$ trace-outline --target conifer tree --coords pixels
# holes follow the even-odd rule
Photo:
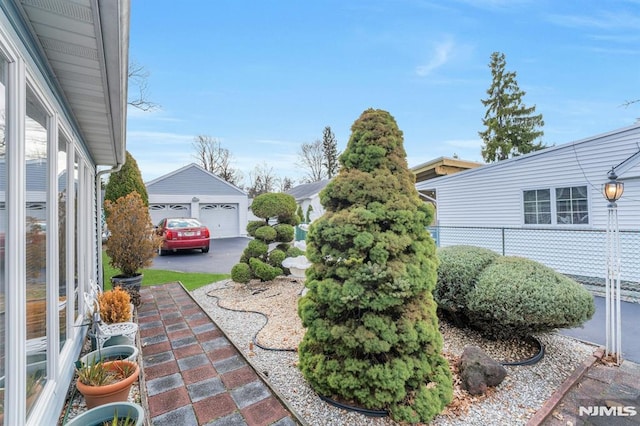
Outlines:
[[[329,126],[326,126],[323,131],[323,137],[322,144],[324,161],[323,162],[327,177],[330,179],[337,174],[339,165],[338,160],[337,141],[334,134]]]
[[[526,93],[520,89],[516,80],[516,73],[505,71],[505,55],[495,51],[491,57],[492,84],[487,91],[488,98],[481,101],[487,109],[482,123],[487,128],[478,134],[483,139],[482,156],[486,162],[492,162],[499,161],[545,148],[545,144],[541,141],[536,143],[535,140],[543,136],[544,132],[538,129],[545,125],[541,114],[534,115],[536,107],[526,107],[522,101],[522,99]]]
[[[408,169],[402,134],[392,116],[387,111],[368,109],[355,121],[347,148],[340,157],[341,170],[320,194],[325,214],[312,223],[307,238],[307,256],[313,265],[307,270],[307,294],[299,301],[298,312],[307,331],[299,347],[300,369],[317,393],[356,403],[370,409],[387,409],[394,420],[410,422],[428,422],[448,404],[452,397],[452,380],[448,364],[441,353],[442,343],[432,292],[435,286],[437,262],[434,243],[426,228],[433,216],[433,210],[419,199],[413,173]]]
[[[119,171],[111,174],[105,189],[105,199],[114,202],[119,198],[125,196],[134,191],[139,193],[145,206],[148,206],[148,194],[136,161],[128,151],[126,153],[126,161]]]

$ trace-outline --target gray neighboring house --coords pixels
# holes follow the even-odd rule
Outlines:
[[[324,210],[321,204],[319,195],[320,191],[326,187],[330,180],[327,179],[316,182],[298,185],[285,192],[293,196],[299,206],[301,206],[303,213],[306,217],[308,207],[311,206],[312,210],[309,216],[311,221],[318,218],[324,214]]]
[[[210,229],[213,238],[221,238],[246,236],[246,231],[248,204],[248,197],[245,192],[196,164],[192,163],[179,169],[146,183],[149,199],[149,209],[152,221],[155,225],[164,217],[190,217],[197,218]]]
[[[624,183],[624,193],[618,203],[618,221],[621,234],[621,278],[640,286],[640,231],[640,122],[630,126],[580,140],[551,147],[521,156],[417,183],[415,188],[437,203],[437,237],[440,246],[467,244],[485,247],[500,253],[531,258],[566,274],[604,280],[606,269],[605,236],[608,220],[608,203],[602,195],[602,185],[608,181],[608,173],[613,167],[619,180]]]

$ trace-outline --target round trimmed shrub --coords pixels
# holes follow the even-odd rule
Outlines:
[[[305,253],[304,251],[296,247],[289,247],[286,252],[286,257],[296,257],[302,255],[306,254]]]
[[[266,221],[250,221],[247,225],[246,229],[248,234],[253,237],[257,236],[255,234],[256,230],[268,224],[267,223]]]
[[[293,240],[294,236],[295,230],[293,226],[288,224],[279,224],[273,227],[277,233],[277,241],[287,242]]]
[[[437,284],[433,294],[438,306],[450,319],[459,324],[465,324],[469,321],[466,306],[467,294],[475,288],[478,277],[487,266],[500,256],[491,250],[479,247],[462,245],[441,248],[437,249],[437,256],[439,260]]]
[[[284,251],[276,249],[274,249],[274,250],[270,252],[268,258],[270,266],[271,265],[275,267],[282,267],[282,262],[286,257],[286,255]]]
[[[582,324],[593,316],[595,309],[593,297],[585,288],[575,281],[537,262],[523,258],[511,256],[501,256],[486,267],[479,276],[475,289],[467,294],[467,307],[472,326],[488,337],[497,338],[521,338],[536,333],[546,332],[559,328],[575,327]]]
[[[251,279],[252,275],[251,270],[248,264],[244,263],[239,263],[234,265],[231,271],[231,277],[234,282],[242,283],[247,284]]]
[[[255,276],[261,279],[261,281],[270,281],[283,273],[282,269],[272,266],[264,262],[257,258],[251,258],[249,261],[251,270]]]
[[[277,237],[277,233],[275,229],[269,225],[265,225],[255,230],[255,238],[268,243],[275,241]]]
[[[267,255],[268,251],[268,246],[265,242],[258,240],[251,240],[248,244],[243,254],[246,254],[248,258],[259,257],[263,257]]]
[[[297,205],[294,197],[288,194],[282,193],[267,193],[256,196],[251,205],[251,209],[256,216],[265,219],[276,217],[279,223],[287,223],[293,225],[298,225],[298,218],[296,214]]]

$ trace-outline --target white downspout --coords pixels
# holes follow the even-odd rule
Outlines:
[[[117,165],[110,169],[103,170],[96,173],[96,223],[98,224],[97,229],[97,246],[98,250],[97,255],[97,261],[98,269],[97,273],[99,286],[104,289],[104,283],[102,255],[102,223],[101,210],[102,190],[101,179],[103,175],[118,172],[125,162],[121,163],[117,163]]]

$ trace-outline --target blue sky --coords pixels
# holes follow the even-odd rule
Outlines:
[[[544,142],[550,145],[570,142],[633,124],[640,115],[640,103],[624,108],[624,101],[640,98],[640,0],[448,0],[318,0],[314,1],[132,0],[129,58],[149,70],[149,98],[161,107],[150,113],[128,108],[127,147],[137,161],[146,182],[195,161],[192,143],[197,134],[215,137],[232,153],[234,166],[242,171],[246,179],[255,165],[266,163],[279,175],[299,180],[304,174],[296,165],[300,144],[321,139],[324,126],[332,126],[341,152],[346,147],[353,122],[369,107],[388,110],[402,129],[409,167],[455,153],[462,159],[481,161],[479,134],[485,109],[481,103],[491,82],[490,57],[495,50],[506,54],[506,70],[516,72],[519,87],[526,92],[524,103],[544,115]]]

